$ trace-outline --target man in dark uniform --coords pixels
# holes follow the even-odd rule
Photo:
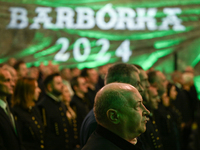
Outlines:
[[[0,149],[2,150],[6,149],[7,150],[21,150],[21,143],[18,137],[15,124],[12,113],[11,114],[10,109],[6,100],[6,97],[13,94],[13,91],[14,83],[10,74],[8,71],[1,68],[0,69]]]
[[[158,104],[160,101],[160,99],[158,95],[157,90],[153,87],[150,86],[148,91],[149,95],[149,98],[145,105],[150,112],[149,120],[146,125],[147,129],[140,137],[143,143],[146,150],[163,150],[163,146],[160,137],[160,133],[157,127],[157,124],[155,118],[155,110],[159,109],[158,108]]]
[[[62,92],[63,85],[61,76],[57,73],[55,73],[46,77],[44,81],[44,85],[46,89],[46,94],[43,100],[40,101],[37,105],[39,108],[41,112],[45,128],[45,140],[46,146],[45,144],[46,149],[51,150],[64,150],[73,149],[74,147],[70,143],[69,127],[69,123],[68,120],[66,116],[66,108],[59,98]]]
[[[175,135],[176,135],[177,130],[176,126],[172,123],[172,117],[168,112],[168,111],[164,106],[162,103],[160,103],[157,110],[155,110],[155,121],[157,124],[158,129],[160,133],[161,139],[161,141],[163,145],[164,150],[170,150],[168,149],[175,150],[179,150],[179,148],[177,145],[179,142]],[[160,98],[164,95],[163,94],[167,91],[167,86],[168,82],[165,76],[162,72],[155,70],[148,73],[148,78],[151,85],[152,86],[156,89]]]
[[[141,94],[144,90],[141,85],[139,75],[139,70],[135,67],[132,65],[124,63],[117,63],[109,68],[108,73],[105,79],[107,85],[108,84],[113,82],[117,82],[128,83],[136,87]],[[91,110],[86,117],[82,124],[80,135],[80,138],[81,146],[84,146],[87,141],[89,137],[97,126],[96,120],[95,119],[93,110]]]
[[[146,125],[148,118],[149,112],[143,104],[143,101],[141,96],[136,88],[129,84],[123,83],[110,83],[103,87],[97,94],[95,98],[94,111],[95,117],[98,124],[97,129],[93,133],[88,140],[86,144],[83,148],[83,150],[111,150],[115,149],[116,150],[120,150],[124,149],[125,150],[129,149],[136,150],[141,150],[142,145],[137,144],[136,146],[137,141],[137,137],[146,130]]]

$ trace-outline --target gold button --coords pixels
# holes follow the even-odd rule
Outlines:
[[[167,118],[170,119],[172,117],[169,115],[167,115]]]
[[[41,130],[38,132],[43,133],[43,131]]]
[[[35,117],[32,117],[32,120],[35,120]]]
[[[68,141],[70,140],[65,140],[66,143],[70,142]]]
[[[67,132],[67,129],[65,127],[64,132]]]
[[[152,137],[153,133],[151,133],[151,135]]]
[[[65,118],[62,118],[63,121],[65,121]]]
[[[43,145],[44,141],[43,140],[40,141]]]
[[[75,131],[77,131],[77,128],[72,129]]]
[[[72,121],[75,123],[78,121],[74,120]]]
[[[40,128],[40,125],[36,126],[39,128]]]
[[[64,122],[63,126],[66,127],[66,124]]]
[[[155,124],[155,121],[151,122],[154,124]]]
[[[35,120],[35,124],[38,124],[37,120],[36,122]]]
[[[62,109],[62,107],[59,107],[60,112]]]
[[[64,116],[64,113],[62,111],[61,116]]]
[[[44,145],[39,146],[42,148],[44,148]]]
[[[74,136],[75,139],[78,139],[78,136]]]
[[[67,134],[64,136],[68,138],[70,136]]]
[[[159,140],[159,137],[157,137],[157,140]]]
[[[158,132],[158,129],[154,130],[157,132]]]
[[[154,147],[157,148],[157,146]]]

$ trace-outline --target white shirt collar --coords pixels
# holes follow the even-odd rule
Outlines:
[[[6,109],[7,103],[4,101],[0,99],[0,107],[2,107],[5,111]]]

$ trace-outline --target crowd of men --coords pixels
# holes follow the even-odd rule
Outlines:
[[[119,150],[123,149],[126,150],[130,149],[137,150],[198,150],[200,147],[200,131],[198,127],[200,124],[199,101],[197,97],[197,92],[193,80],[195,71],[191,68],[186,68],[185,72],[175,71],[171,74],[171,79],[167,80],[166,76],[160,71],[154,69],[146,71],[138,64],[132,64],[120,63],[105,65],[98,68],[85,68],[81,70],[77,68],[61,68],[57,65],[53,65],[50,61],[47,66],[41,65],[38,67],[33,66],[27,69],[25,62],[10,59],[8,63],[0,64],[0,149],[11,150],[39,149],[54,150],[99,150]],[[32,136],[38,144],[38,147],[31,148],[32,141],[22,139],[24,132],[18,129],[18,125],[17,116],[12,109],[13,97],[13,91],[17,92],[15,86],[17,81],[22,78],[32,78],[36,79],[40,90],[40,94],[35,106],[40,114],[39,121],[36,121],[34,116],[30,117],[33,122],[24,121],[24,126],[30,134],[25,135],[28,139]],[[69,105],[65,105],[63,101],[64,97],[64,86],[69,94]],[[32,128],[32,124],[37,125],[38,137],[35,132]],[[27,111],[31,112],[32,108]]]

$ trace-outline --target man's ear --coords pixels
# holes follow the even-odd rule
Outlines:
[[[118,124],[120,122],[119,117],[119,112],[118,114],[117,110],[111,109],[109,109],[106,114],[107,114],[107,117],[109,121],[115,124]]]
[[[74,87],[73,87],[76,92],[78,87],[79,86],[74,85]]]
[[[157,89],[157,82],[153,82],[155,83],[151,84],[153,87]]]
[[[52,92],[52,85],[49,83],[47,86],[47,90],[50,92]]]

